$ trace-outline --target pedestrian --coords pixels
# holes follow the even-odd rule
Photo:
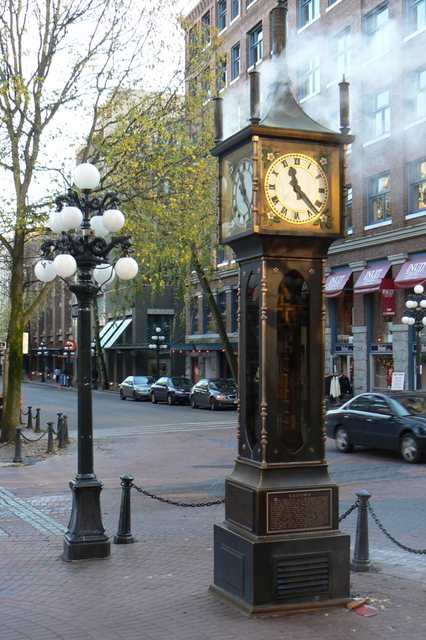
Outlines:
[[[49,365],[47,365],[45,369],[45,373],[47,378],[49,379],[50,377],[51,369]]]
[[[60,383],[60,378],[62,374],[62,372],[60,368],[58,366],[54,371],[54,373],[55,379],[58,384]]]
[[[99,389],[98,388],[98,381],[99,375],[97,370],[94,365],[92,368],[92,388],[95,390]]]

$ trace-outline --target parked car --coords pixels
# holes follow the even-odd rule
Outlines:
[[[170,405],[177,403],[184,404],[188,404],[190,391],[193,385],[193,383],[188,378],[180,376],[175,376],[171,377],[161,377],[151,386],[150,395],[152,403],[162,402],[166,402]]]
[[[337,449],[345,454],[351,451],[355,445],[392,450],[398,452],[406,462],[413,463],[418,462],[426,452],[426,392],[403,392],[375,393],[366,393],[358,395],[337,409],[328,411],[326,415],[326,433],[328,437],[334,438]]]
[[[237,402],[237,386],[234,380],[222,378],[216,379],[200,379],[192,388],[190,394],[190,403],[193,408],[202,407],[208,407],[213,410],[220,408],[229,407],[236,408]]]
[[[150,396],[150,391],[152,383],[156,381],[153,376],[129,376],[120,384],[120,397],[123,401],[131,397],[134,401],[138,401],[142,399],[149,400]]]

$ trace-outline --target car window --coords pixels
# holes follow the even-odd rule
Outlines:
[[[172,384],[177,387],[188,386],[192,386],[192,385],[191,381],[187,378],[179,377],[174,377],[170,380],[172,380]]]
[[[149,376],[137,376],[135,377],[134,378],[134,384],[140,385],[145,384],[150,384],[154,382],[154,378]]]
[[[378,396],[370,396],[371,401],[370,408],[370,412],[377,413],[383,415],[392,415],[392,411],[389,405],[385,399]]]
[[[397,399],[397,403],[398,401],[410,415],[421,415],[426,416],[426,398],[420,397],[421,396],[413,396],[415,395],[400,399]]]
[[[349,409],[359,411],[363,411],[367,412],[370,411],[371,404],[369,399],[365,396],[361,396],[356,398],[350,403]]]

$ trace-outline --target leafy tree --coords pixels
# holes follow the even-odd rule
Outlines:
[[[185,71],[181,81],[188,87],[184,96],[175,77],[175,85],[160,92],[136,93],[114,97],[105,108],[107,125],[102,128],[102,117],[91,148],[87,147],[87,155],[94,161],[102,161],[106,178],[113,177],[113,185],[120,194],[122,208],[128,221],[126,228],[131,232],[136,258],[140,266],[139,286],[149,283],[155,291],[172,282],[179,286],[182,293],[188,293],[191,286],[191,273],[195,271],[215,320],[233,375],[237,377],[236,360],[210,287],[213,265],[212,255],[217,247],[217,204],[216,200],[217,162],[209,153],[214,144],[212,102],[210,98],[220,79],[216,70],[221,68],[219,42],[211,30],[207,47],[204,33],[199,37],[191,35]],[[117,116],[112,127],[111,112]]]
[[[37,239],[51,203],[39,195],[42,189],[53,197],[54,180],[51,170],[63,169],[65,149],[80,142],[71,123],[80,120],[82,131],[92,137],[105,98],[132,89],[141,77],[149,78],[150,65],[157,61],[163,43],[157,32],[163,28],[173,0],[161,0],[153,10],[150,0],[135,3],[131,0],[0,0],[0,172],[3,188],[1,209],[0,242],[8,257],[10,273],[10,312],[7,332],[8,366],[5,372],[2,441],[9,439],[20,421],[19,413],[22,369],[22,337],[24,328],[46,295],[49,284],[35,294],[29,295],[32,276],[28,277],[27,263],[32,257],[26,249],[27,241]]]

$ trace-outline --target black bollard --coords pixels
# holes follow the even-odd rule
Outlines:
[[[29,406],[28,409],[28,417],[27,428],[31,429],[33,428],[32,419],[32,406]]]
[[[35,424],[35,432],[37,433],[41,432],[40,425],[40,413],[41,409],[39,408],[36,409]]]
[[[58,422],[57,440],[58,438],[58,448],[61,449],[65,447],[65,439],[64,420],[62,416]]]
[[[18,427],[14,430],[16,431],[15,450],[13,461],[13,463],[23,463],[23,461],[21,451],[21,434],[22,428]]]
[[[118,531],[113,540],[115,544],[128,544],[134,542],[134,538],[131,533],[130,529],[131,519],[131,504],[130,499],[131,485],[134,479],[132,475],[126,474],[121,477],[122,495],[119,520]]]
[[[62,415],[64,415],[60,412],[57,413],[58,418],[57,423],[57,432],[56,439],[59,439],[59,435],[61,427],[62,421]]]
[[[68,428],[68,416],[64,414],[63,419],[64,437],[64,441],[65,445],[66,445],[70,444]]]
[[[53,434],[54,430],[53,429],[53,422],[48,422],[47,425],[48,436],[48,440],[47,453],[54,453],[54,449]]]
[[[354,552],[354,556],[350,564],[351,570],[355,571],[364,572],[369,571],[371,567],[371,563],[369,559],[368,519],[368,502],[371,496],[370,492],[366,490],[361,490],[357,493],[358,499],[357,503],[358,509],[357,523]]]

